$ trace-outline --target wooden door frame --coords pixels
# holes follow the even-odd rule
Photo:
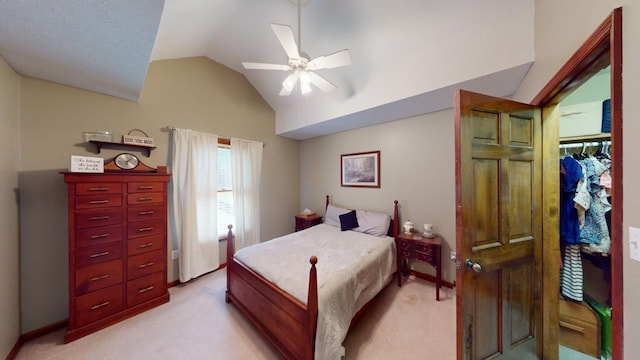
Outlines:
[[[612,151],[615,155],[612,160],[612,168],[611,255],[612,333],[612,359],[623,359],[623,226],[622,167],[622,8],[616,8],[583,44],[533,100],[531,104],[545,108],[543,115],[543,154],[557,153],[558,134],[557,116],[547,116],[557,112],[557,104],[562,97],[583,83],[607,62],[611,65],[611,129]],[[558,307],[559,268],[558,249],[559,232],[558,227],[558,196],[559,188],[557,171],[551,171],[553,165],[557,168],[558,164],[548,164],[544,160],[543,167],[543,183],[547,188],[543,190],[544,204],[555,204],[544,209],[543,233],[544,237],[543,250],[543,321],[543,353],[546,358],[557,358],[558,348],[558,311],[547,311]]]

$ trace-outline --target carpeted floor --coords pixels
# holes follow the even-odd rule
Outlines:
[[[26,343],[20,350],[16,359],[31,359],[46,360],[61,359],[228,359],[279,359],[278,355],[256,330],[239,312],[234,306],[225,302],[226,273],[224,269],[170,289],[171,298],[170,302],[93,334],[67,344],[63,344],[64,329]],[[344,343],[346,350],[345,360],[356,359],[455,359],[455,321],[456,317],[455,290],[442,287],[440,294],[441,301],[435,302],[435,284],[411,277],[399,289],[394,280],[374,301],[366,313],[348,335]]]

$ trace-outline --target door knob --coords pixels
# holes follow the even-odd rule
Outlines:
[[[479,264],[475,262],[474,262],[470,259],[466,259],[465,264],[466,269],[469,270],[471,269],[476,272],[482,272],[482,266]]]

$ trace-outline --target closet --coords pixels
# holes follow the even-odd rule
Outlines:
[[[562,100],[559,104],[560,212],[560,241],[559,338],[560,345],[571,350],[560,351],[560,358],[568,358],[574,350],[589,356],[584,358],[611,359],[611,309],[612,305],[611,282],[611,190],[612,183],[611,172],[612,146],[610,112],[610,67],[607,66],[596,73]]]

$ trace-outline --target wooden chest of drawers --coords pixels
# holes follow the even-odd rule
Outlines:
[[[64,180],[68,184],[69,256],[69,328],[65,336],[66,343],[169,301],[167,285],[167,184],[170,176],[165,173],[119,173],[98,174],[64,173]]]

